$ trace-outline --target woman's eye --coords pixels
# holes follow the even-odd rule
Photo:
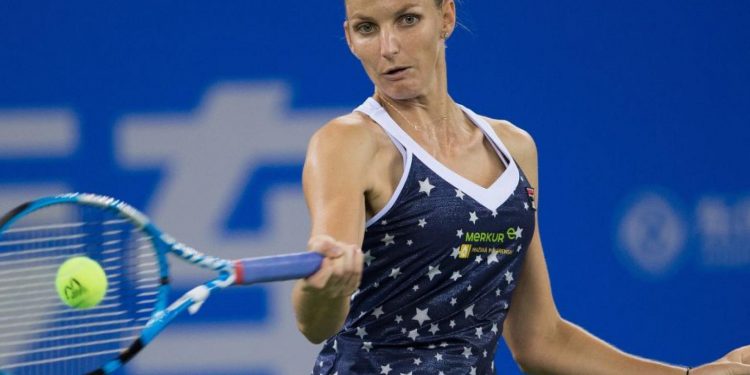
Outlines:
[[[374,31],[374,27],[372,24],[368,23],[364,23],[362,24],[361,24],[356,27],[357,31],[364,34],[368,34],[373,32]]]
[[[402,18],[402,22],[407,25],[412,25],[416,24],[419,20],[419,18],[415,15],[406,15]]]

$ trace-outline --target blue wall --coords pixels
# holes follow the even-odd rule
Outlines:
[[[534,2],[464,1],[459,7],[463,28],[448,40],[450,91],[456,100],[488,116],[508,119],[534,135],[540,155],[540,226],[558,308],[565,317],[626,351],[666,361],[693,364],[712,360],[732,348],[749,343],[747,286],[750,275],[750,177],[747,167],[750,138],[750,2],[739,0],[710,1],[638,0],[619,2],[542,0]],[[0,137],[0,202],[5,210],[26,193],[62,190],[91,191],[119,196],[157,217],[165,228],[187,242],[214,246],[230,257],[274,251],[252,246],[259,243],[303,248],[307,234],[304,204],[300,204],[299,178],[306,139],[326,118],[347,112],[372,92],[372,85],[346,47],[342,36],[343,5],[336,0],[326,7],[315,1],[279,2],[235,1],[207,2],[51,2],[33,1],[0,3]],[[273,309],[275,298],[286,300],[286,291],[262,287],[247,293],[246,300],[257,301],[247,319],[218,319],[219,310],[179,326],[191,335],[210,337],[213,329],[278,327],[283,308]],[[226,359],[225,373],[282,374],[288,370],[258,358],[242,362],[250,351],[237,349],[237,355]],[[64,135],[47,130],[51,144],[36,145],[22,129],[45,129],[26,124],[58,124]],[[155,359],[138,365],[132,372],[201,370],[173,365],[162,370]],[[212,228],[212,233],[192,233],[186,216],[203,217],[207,211],[212,219],[198,224]],[[497,361],[500,375],[518,373],[507,352],[500,351]],[[235,137],[246,137],[248,147],[240,163],[231,164],[242,144],[222,148]],[[299,339],[291,327],[271,336],[275,346]],[[190,203],[207,192],[223,198],[208,205]],[[305,368],[316,348],[300,346],[301,366]],[[280,240],[279,225],[294,232],[289,243]],[[161,139],[169,145],[150,144],[147,139]],[[191,145],[191,152],[175,153],[183,145]],[[222,178],[221,187],[204,182]],[[204,142],[193,132],[211,136]],[[255,137],[270,140],[255,146]]]

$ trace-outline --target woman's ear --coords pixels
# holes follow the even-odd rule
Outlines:
[[[456,22],[456,9],[455,0],[444,0],[442,5],[443,21],[443,26],[441,35],[446,39],[452,34],[455,28]]]

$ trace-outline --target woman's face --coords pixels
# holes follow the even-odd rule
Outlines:
[[[352,52],[361,62],[369,77],[380,91],[395,99],[409,99],[426,93],[431,89],[435,89],[438,78],[437,69],[444,61],[444,36],[452,31],[455,21],[455,7],[452,1],[446,0],[440,9],[433,0],[346,0],[347,19],[344,25],[348,44]]]

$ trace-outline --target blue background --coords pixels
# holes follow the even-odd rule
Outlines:
[[[533,2],[465,1],[458,8],[463,25],[448,41],[449,87],[453,98],[482,114],[509,120],[531,133],[538,144],[540,171],[540,225],[557,305],[563,316],[627,352],[671,362],[696,364],[712,360],[734,347],[749,343],[748,263],[715,265],[703,261],[697,206],[707,197],[722,200],[735,219],[731,235],[734,252],[749,252],[750,221],[750,177],[747,167],[750,138],[750,2],[742,0],[699,1],[651,0],[619,2],[542,0]],[[48,107],[67,108],[76,113],[81,136],[75,151],[65,157],[0,159],[0,185],[58,180],[77,190],[111,194],[146,208],[164,175],[164,170],[123,168],[115,158],[116,122],[131,113],[188,112],[197,107],[206,91],[217,82],[281,81],[291,89],[290,111],[327,108],[353,108],[372,92],[372,85],[344,43],[341,25],[344,15],[343,2],[188,1],[56,2],[32,1],[0,3],[0,112]],[[643,192],[657,192],[670,199],[686,227],[686,241],[669,271],[654,275],[642,270],[618,249],[617,232],[622,217]],[[263,231],[268,214],[252,196],[266,187],[248,184],[237,198],[236,208],[224,224],[226,231]],[[299,186],[302,158],[289,164],[258,166],[251,175],[270,184]],[[498,374],[518,373],[505,348],[498,353]],[[265,292],[260,289],[250,293],[262,303],[248,318],[263,324]],[[220,311],[202,316],[207,322]]]

